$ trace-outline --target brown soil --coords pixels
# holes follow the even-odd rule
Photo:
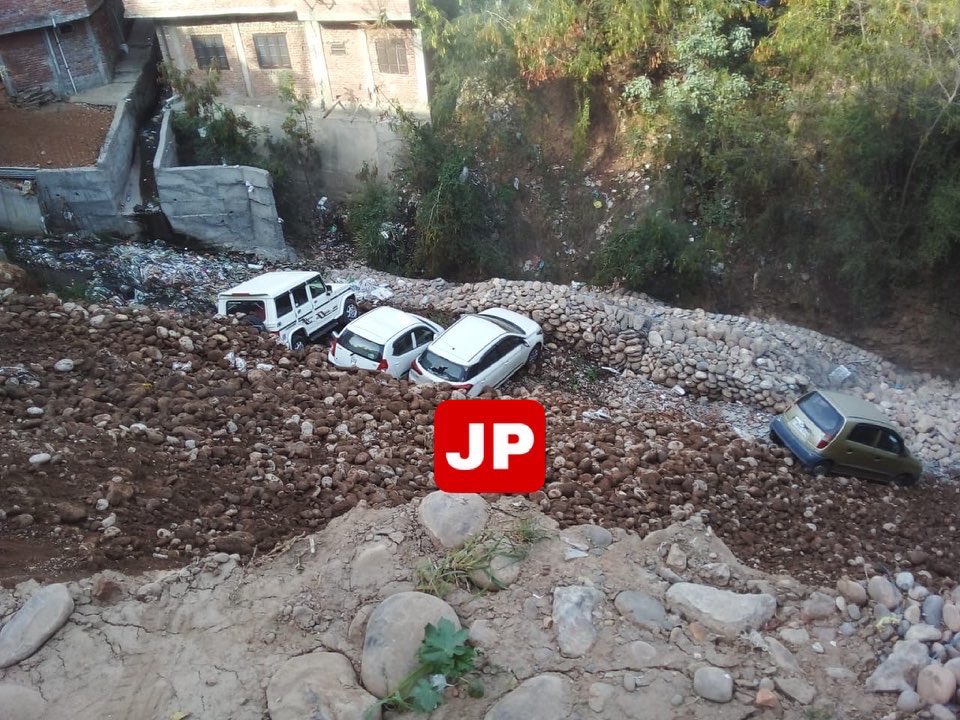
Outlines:
[[[58,102],[33,109],[19,108],[0,103],[0,166],[51,168],[80,167],[94,165],[114,116],[114,109]]]

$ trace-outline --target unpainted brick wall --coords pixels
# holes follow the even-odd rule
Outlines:
[[[60,93],[72,94],[74,82],[79,90],[107,82],[111,79],[118,50],[118,34],[110,25],[114,21],[107,15],[108,9],[102,5],[90,19],[82,19],[60,25],[58,31],[48,28],[28,31],[0,37],[0,58],[6,66],[11,81],[17,92],[37,87],[48,87]],[[49,42],[44,34],[49,34]]]
[[[0,60],[5,65],[8,78],[15,92],[20,92],[29,88],[52,84],[56,79],[43,29],[0,36]]]
[[[206,24],[188,24],[168,27],[168,39],[178,44],[181,55],[187,62],[183,70],[197,69],[196,57],[191,40],[191,35],[221,35],[229,68],[220,70],[219,90],[225,97],[236,96],[246,97],[247,93],[238,56],[232,23],[208,23]]]
[[[51,13],[59,19],[66,18],[80,18],[89,16],[91,10],[99,4],[96,0],[0,0],[0,33],[6,33],[49,24]]]
[[[298,93],[309,93],[312,98],[315,94],[307,43],[302,23],[287,21],[240,22],[239,27],[254,97],[259,98],[277,97],[277,88],[283,73],[291,73],[294,78],[294,86]],[[291,68],[263,69],[259,64],[254,39],[255,34],[285,33],[288,52]]]
[[[347,106],[358,103],[367,104],[372,102],[368,79],[369,73],[367,63],[363,50],[364,36],[362,31],[355,27],[343,28],[334,28],[322,27],[321,32],[324,54],[332,92],[334,99],[339,98]],[[343,46],[345,55],[332,54],[331,48],[338,44]]]
[[[112,11],[108,6],[108,2],[104,4],[90,19],[96,41],[99,46],[106,73],[106,79],[112,78],[119,51],[120,38],[116,20],[109,15]]]
[[[427,102],[419,97],[417,77],[417,56],[414,50],[412,28],[385,30],[365,30],[357,26],[320,27],[324,56],[333,96],[338,97],[348,106],[357,103],[366,105],[398,103],[406,107],[422,106]],[[316,96],[313,66],[303,22],[259,19],[237,23],[253,98],[262,99],[276,98],[279,79],[284,72],[293,73],[296,91]],[[230,69],[221,70],[220,91],[225,97],[244,98],[249,97],[243,76],[233,23],[186,24],[168,26],[167,41],[175,44],[186,69],[198,68],[191,39],[191,35],[220,35]],[[263,69],[259,65],[253,36],[262,33],[285,33],[291,65],[290,69]],[[380,38],[401,38],[405,45],[408,70],[405,74],[382,73],[377,64],[376,40]],[[343,55],[332,54],[331,47],[339,43],[343,44],[345,51]],[[378,92],[372,92],[371,78]]]
[[[369,54],[376,91],[376,103],[381,104],[399,104],[404,107],[418,106],[417,59],[413,45],[413,37],[411,29],[370,29],[365,31],[369,49]],[[403,74],[381,72],[378,63],[376,45],[378,39],[388,40],[393,39],[403,40],[406,52],[407,66],[407,73]]]

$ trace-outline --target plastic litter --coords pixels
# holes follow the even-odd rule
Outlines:
[[[239,357],[232,351],[223,358],[228,362],[236,369],[241,372],[246,372],[247,364],[244,359]]]
[[[836,384],[840,384],[852,375],[852,371],[848,369],[845,365],[839,365],[829,373],[828,377],[830,381]]]
[[[582,415],[583,419],[588,420],[611,421],[612,417],[606,409],[601,409],[595,410],[588,410],[583,412]]]

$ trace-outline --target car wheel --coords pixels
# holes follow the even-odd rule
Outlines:
[[[822,461],[813,465],[810,470],[813,475],[817,477],[823,477],[829,474],[832,468],[832,463],[828,461]]]
[[[531,350],[526,361],[525,367],[530,368],[536,365],[539,361],[542,355],[542,346],[538,342]]]
[[[782,447],[784,444],[782,440],[779,435],[775,431],[771,429],[769,433],[769,437],[770,441],[774,444]]]
[[[348,323],[356,319],[359,315],[359,310],[355,298],[349,298],[345,303],[341,319],[344,324]]]
[[[917,476],[906,473],[898,476],[893,481],[898,485],[902,487],[908,487],[914,485],[918,482],[919,478]]]
[[[307,342],[306,341],[306,337],[302,333],[298,333],[292,337],[291,342],[291,349],[295,351],[301,351],[305,350]]]

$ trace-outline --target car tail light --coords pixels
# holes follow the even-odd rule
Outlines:
[[[473,385],[468,383],[464,383],[462,384],[453,384],[452,387],[456,389],[461,390],[468,392],[472,389]]]
[[[377,369],[379,371],[386,371],[388,368],[388,363],[385,358],[381,358],[378,364]]]
[[[422,375],[423,371],[416,360],[415,359],[412,363],[411,368],[413,370],[418,374]]]
[[[832,435],[824,435],[822,439],[817,443],[816,448],[821,450],[826,448],[828,444],[832,441],[833,437]]]
[[[337,349],[337,337],[334,336],[331,341],[330,350],[330,354],[335,354]]]

